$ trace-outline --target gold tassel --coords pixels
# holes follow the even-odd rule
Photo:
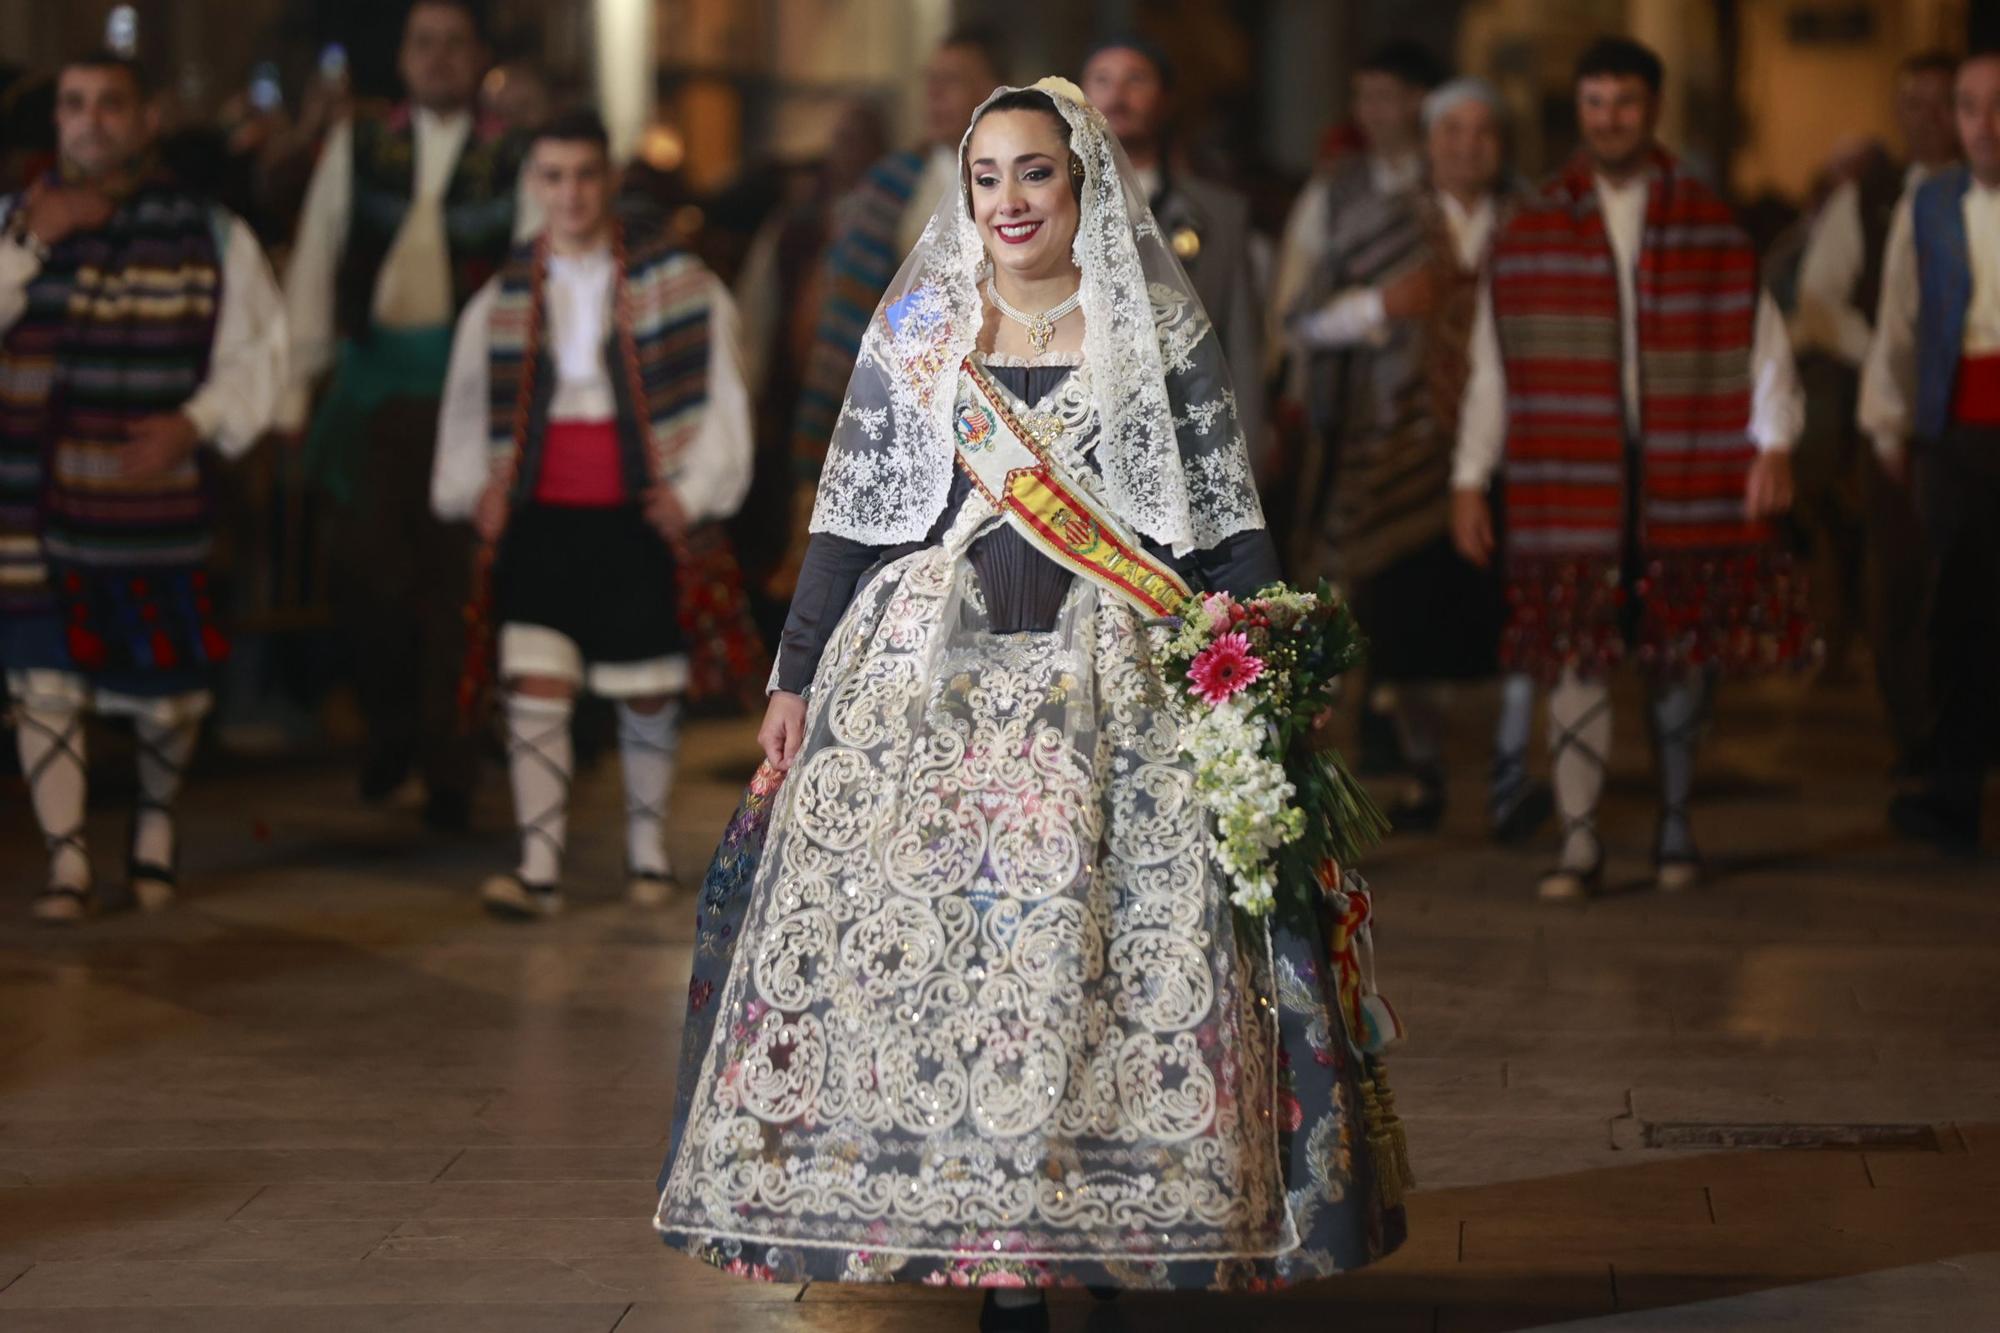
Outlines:
[[[1397,1162],[1395,1147],[1387,1126],[1375,1083],[1372,1078],[1364,1074],[1360,1082],[1363,1112],[1367,1127],[1367,1139],[1374,1170],[1377,1194],[1383,1208],[1388,1211],[1401,1207],[1403,1200],[1403,1184]]]
[[[1396,1110],[1394,1094],[1386,1079],[1386,1065],[1377,1059],[1372,1066],[1373,1080],[1376,1085],[1383,1118],[1383,1127],[1392,1145],[1401,1191],[1413,1190],[1417,1183],[1410,1161],[1405,1128]]]

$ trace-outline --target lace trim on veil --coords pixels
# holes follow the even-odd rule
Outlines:
[[[1084,341],[1099,429],[1095,451],[1108,504],[1139,532],[1182,555],[1264,524],[1228,371],[1218,339],[1186,273],[1165,243],[1134,172],[1100,113],[1066,82],[1052,79],[1039,83],[1071,129],[1071,145],[1086,169],[1074,258],[1080,270]],[[821,475],[812,528],[876,546],[924,540],[949,494],[957,375],[985,319],[978,284],[987,268],[985,250],[969,212],[962,171],[945,194],[868,325]]]

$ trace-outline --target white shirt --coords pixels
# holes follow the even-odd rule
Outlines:
[[[1482,284],[1469,352],[1470,364],[1453,467],[1453,486],[1459,489],[1484,490],[1503,457],[1506,431],[1505,375],[1489,283]],[[1754,323],[1752,353],[1752,404],[1746,434],[1759,451],[1790,449],[1801,433],[1804,420],[1804,400],[1782,315],[1768,293],[1760,290]],[[1636,327],[1636,262],[1643,233],[1647,181],[1641,177],[1621,188],[1598,178],[1598,192],[1619,281],[1623,353],[1623,395],[1628,427],[1638,426],[1640,413]]]
[[[311,384],[332,365],[336,340],[336,280],[348,237],[353,195],[353,124],[343,120],[328,131],[306,194],[296,238],[285,276],[285,303],[292,336],[291,381],[279,405],[278,425],[295,432],[306,424]],[[440,202],[471,132],[472,118],[467,112],[441,113],[419,107],[413,112],[413,201]],[[422,252],[445,257],[441,215],[436,209],[413,206],[391,248],[390,260],[418,239],[410,233],[418,227],[437,233],[422,238]],[[523,239],[540,229],[539,211],[526,193],[525,173],[517,188],[514,238]],[[377,276],[372,305],[377,314],[394,309],[398,297],[392,263],[386,260]]]
[[[616,415],[616,400],[606,360],[606,344],[609,334],[615,264],[608,246],[582,255],[551,255],[544,295],[547,305],[547,338],[558,380],[549,406],[552,421],[604,421]]]
[[[1286,347],[1296,345],[1282,323],[1290,317],[1326,251],[1333,200],[1329,173],[1315,172],[1305,183],[1289,214],[1279,244],[1273,280],[1266,344],[1273,357],[1281,356]],[[1383,193],[1397,193],[1418,188],[1423,176],[1423,161],[1415,152],[1390,159],[1371,154],[1367,163],[1372,187]]]
[[[1416,190],[1423,181],[1425,165],[1422,156],[1413,150],[1394,157],[1372,154],[1367,158],[1371,182],[1378,194],[1396,194]]]
[[[1914,186],[1900,198],[1889,234],[1875,334],[1864,363],[1857,416],[1861,429],[1872,438],[1878,456],[1889,460],[1900,454],[1913,428],[1917,378],[1916,322],[1920,301],[1913,215]],[[1962,201],[1972,282],[1961,351],[1968,356],[2000,354],[2000,189],[1986,187],[1973,180]]]
[[[728,517],[740,507],[750,485],[754,446],[752,415],[741,368],[735,307],[721,281],[711,278],[707,399],[699,430],[681,453],[669,481],[691,523]],[[488,326],[500,286],[497,278],[480,289],[458,320],[441,410],[432,488],[432,509],[441,519],[458,520],[471,516],[491,474]],[[603,421],[615,417],[616,407],[605,362],[613,268],[608,251],[567,261],[555,255],[545,282],[546,339],[559,379],[549,407],[552,421]]]
[[[1389,329],[1381,286],[1352,287],[1335,295],[1320,309],[1294,322],[1292,333],[1301,345],[1320,350],[1386,340]],[[1437,191],[1435,196],[1452,242],[1456,261],[1463,272],[1476,272],[1483,262],[1498,212],[1490,195],[1484,195],[1469,209],[1449,192]]]
[[[1619,185],[1598,174],[1593,178],[1618,281],[1621,329],[1623,392],[1628,431],[1637,429],[1639,414],[1639,376],[1636,327],[1636,265],[1643,238],[1644,218],[1649,189],[1647,178],[1639,174]]]
[[[1872,339],[1870,317],[1854,304],[1855,286],[1867,262],[1865,232],[1861,213],[1859,184],[1845,180],[1830,193],[1809,226],[1798,272],[1798,295],[1790,330],[1795,351],[1819,350],[1857,368],[1864,364]],[[1906,196],[1938,169],[1914,162],[1905,171],[1902,195]]]
[[[283,305],[272,271],[252,231],[241,219],[229,214],[222,255],[222,302],[217,315],[206,379],[180,409],[192,422],[198,436],[227,458],[242,456],[271,425],[277,398],[286,377],[288,339]],[[0,239],[0,333],[12,327],[27,306],[27,287],[40,272],[41,263],[32,250],[11,237]]]

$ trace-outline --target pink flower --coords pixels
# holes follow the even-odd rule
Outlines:
[[[1229,619],[1229,610],[1234,603],[1227,593],[1216,592],[1207,595],[1202,600],[1202,608],[1213,622],[1221,622]]]
[[[1264,662],[1251,653],[1247,637],[1241,633],[1229,633],[1221,636],[1194,658],[1189,667],[1191,690],[1209,704],[1220,704],[1254,683],[1263,674]]]

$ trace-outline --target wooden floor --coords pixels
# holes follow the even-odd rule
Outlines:
[[[687,898],[652,914],[617,902],[616,763],[601,764],[580,786],[569,915],[529,928],[485,920],[472,897],[479,876],[506,863],[504,790],[490,781],[475,838],[431,840],[407,811],[360,809],[341,767],[214,761],[189,794],[184,905],[159,919],[117,911],[69,933],[24,924],[40,853],[18,791],[0,804],[0,1330],[10,1333],[445,1331],[561,1333],[970,1329],[977,1300],[967,1292],[760,1286],[722,1277],[660,1247],[647,1224],[667,1126],[693,915]],[[1624,892],[1582,908],[1550,909],[1531,900],[1541,850],[1500,851],[1478,836],[1485,695],[1468,693],[1454,747],[1464,778],[1445,834],[1395,845],[1376,858],[1381,980],[1415,1032],[1391,1070],[1423,1183],[1407,1250],[1379,1268],[1275,1298],[1057,1296],[1055,1327],[1134,1330],[1827,1329],[1991,1328],[2000,1265],[2000,869],[1946,864],[1894,845],[1880,830],[1881,756],[1871,707],[1860,692],[1773,686],[1724,699],[1696,817],[1719,881],[1678,900]],[[698,871],[754,755],[746,723],[694,726],[672,832],[677,860]],[[1642,729],[1626,699],[1607,831],[1629,880],[1649,841]],[[111,874],[127,818],[112,794],[92,820],[100,868]],[[1861,1148],[1715,1152],[1712,1144],[1859,1139]]]

